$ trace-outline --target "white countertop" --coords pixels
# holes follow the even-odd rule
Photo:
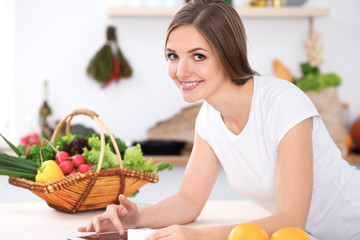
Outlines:
[[[31,240],[65,240],[67,236],[78,234],[77,227],[82,226],[86,226],[93,216],[103,212],[103,210],[99,210],[80,212],[73,214],[60,212],[47,206],[46,202],[38,202],[34,203],[0,203],[0,221],[1,239],[18,240],[22,239]],[[188,225],[196,227],[201,227],[219,225],[238,224],[258,218],[270,215],[267,211],[252,201],[244,200],[238,201],[209,201],[206,205],[200,217],[194,222]],[[138,207],[143,207],[151,203],[138,203]]]

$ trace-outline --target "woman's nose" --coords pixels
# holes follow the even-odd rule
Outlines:
[[[190,76],[191,74],[191,72],[189,64],[188,65],[187,61],[180,61],[177,68],[177,77],[180,79],[184,79]]]

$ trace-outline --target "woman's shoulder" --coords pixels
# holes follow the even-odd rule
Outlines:
[[[258,77],[254,78],[255,84],[255,92],[257,92],[262,98],[273,99],[273,100],[285,98],[286,99],[290,98],[301,99],[308,98],[304,92],[294,84],[293,83],[286,80],[274,77],[268,76],[256,76]]]
[[[208,127],[211,126],[217,126],[216,122],[218,118],[217,114],[219,113],[209,104],[204,100],[196,118],[195,127],[196,132],[204,139],[207,139],[208,135],[208,131],[209,129],[213,129],[213,127]]]
[[[274,77],[269,77],[265,76],[265,77],[260,76],[260,77],[255,78],[257,88],[256,92],[259,100],[261,104],[266,104],[270,107],[269,105],[275,104],[282,108],[289,105],[293,107],[295,106],[300,107],[304,107],[306,106],[312,109],[314,108],[313,104],[307,95],[299,88],[294,84],[292,82]]]
[[[267,93],[277,92],[281,92],[287,90],[299,90],[301,91],[297,86],[290,82],[286,80],[275,77],[269,76],[258,76],[254,77],[254,81],[256,81],[256,84],[259,90],[269,92]]]

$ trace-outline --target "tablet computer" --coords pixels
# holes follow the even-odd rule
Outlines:
[[[105,232],[97,234],[95,233],[87,235],[77,236],[68,236],[67,239],[70,240],[127,240],[127,231],[122,235],[118,234],[120,233],[116,231],[112,232]]]

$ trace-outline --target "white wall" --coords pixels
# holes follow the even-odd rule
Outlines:
[[[109,2],[103,1],[67,0],[55,1],[35,0],[31,1],[19,0],[14,3],[13,11],[15,22],[14,29],[7,29],[15,33],[15,71],[8,73],[4,78],[4,70],[9,69],[6,63],[0,65],[1,90],[6,83],[14,83],[16,101],[13,106],[16,131],[11,139],[16,141],[18,137],[36,129],[38,112],[42,102],[42,85],[45,78],[49,80],[49,103],[53,110],[51,121],[61,118],[74,109],[84,107],[98,112],[116,135],[127,140],[146,138],[146,131],[160,120],[164,120],[176,113],[185,105],[167,74],[163,51],[164,35],[171,17],[158,17],[146,18],[125,17],[109,18],[106,13]],[[323,56],[326,60],[320,69],[324,72],[336,72],[344,79],[339,91],[341,100],[350,104],[350,117],[351,121],[360,115],[360,103],[357,92],[360,88],[358,61],[360,53],[360,19],[358,13],[360,2],[356,0],[350,0],[345,3],[340,1],[310,0],[307,5],[312,6],[326,7],[330,9],[330,16],[315,18],[315,29],[321,33],[321,40],[324,45]],[[249,43],[249,57],[253,68],[265,75],[272,74],[271,63],[274,58],[278,58],[286,64],[295,76],[300,77],[300,63],[306,60],[303,43],[308,35],[308,18],[243,18],[248,35]],[[130,79],[124,79],[118,84],[113,84],[101,91],[100,85],[86,75],[86,68],[91,58],[104,43],[106,27],[110,24],[116,26],[120,46],[134,69],[134,76]],[[5,114],[2,110],[1,117],[11,122],[12,114]],[[0,42],[4,48],[6,43]],[[83,123],[91,123],[90,119]],[[2,6],[7,4],[2,0]]]
[[[158,120],[168,118],[178,111],[184,104],[173,85],[167,78],[166,65],[163,52],[163,41],[166,27],[171,18],[127,18],[111,19],[105,14],[108,6],[104,1],[59,1],[51,2],[39,0],[35,1],[17,1],[16,6],[16,84],[19,89],[18,96],[29,101],[16,103],[18,134],[28,131],[28,126],[23,124],[23,119],[35,118],[42,101],[41,89],[43,78],[49,78],[49,104],[54,109],[53,119],[61,118],[75,108],[88,108],[96,112],[103,118],[115,135],[131,140],[145,138],[147,129],[155,124]],[[106,27],[110,24],[116,26],[120,45],[125,55],[133,67],[134,73],[132,79],[124,79],[118,84],[112,84],[105,90],[100,89],[100,85],[86,75],[86,68],[91,58],[105,42]]]
[[[15,110],[14,108],[15,104],[14,88],[15,82],[15,65],[14,52],[15,46],[14,41],[15,37],[14,20],[14,2],[12,1],[0,0],[0,132],[4,135],[14,137],[12,135],[15,131],[15,122],[14,124]],[[3,141],[0,141],[0,146],[2,146]]]

